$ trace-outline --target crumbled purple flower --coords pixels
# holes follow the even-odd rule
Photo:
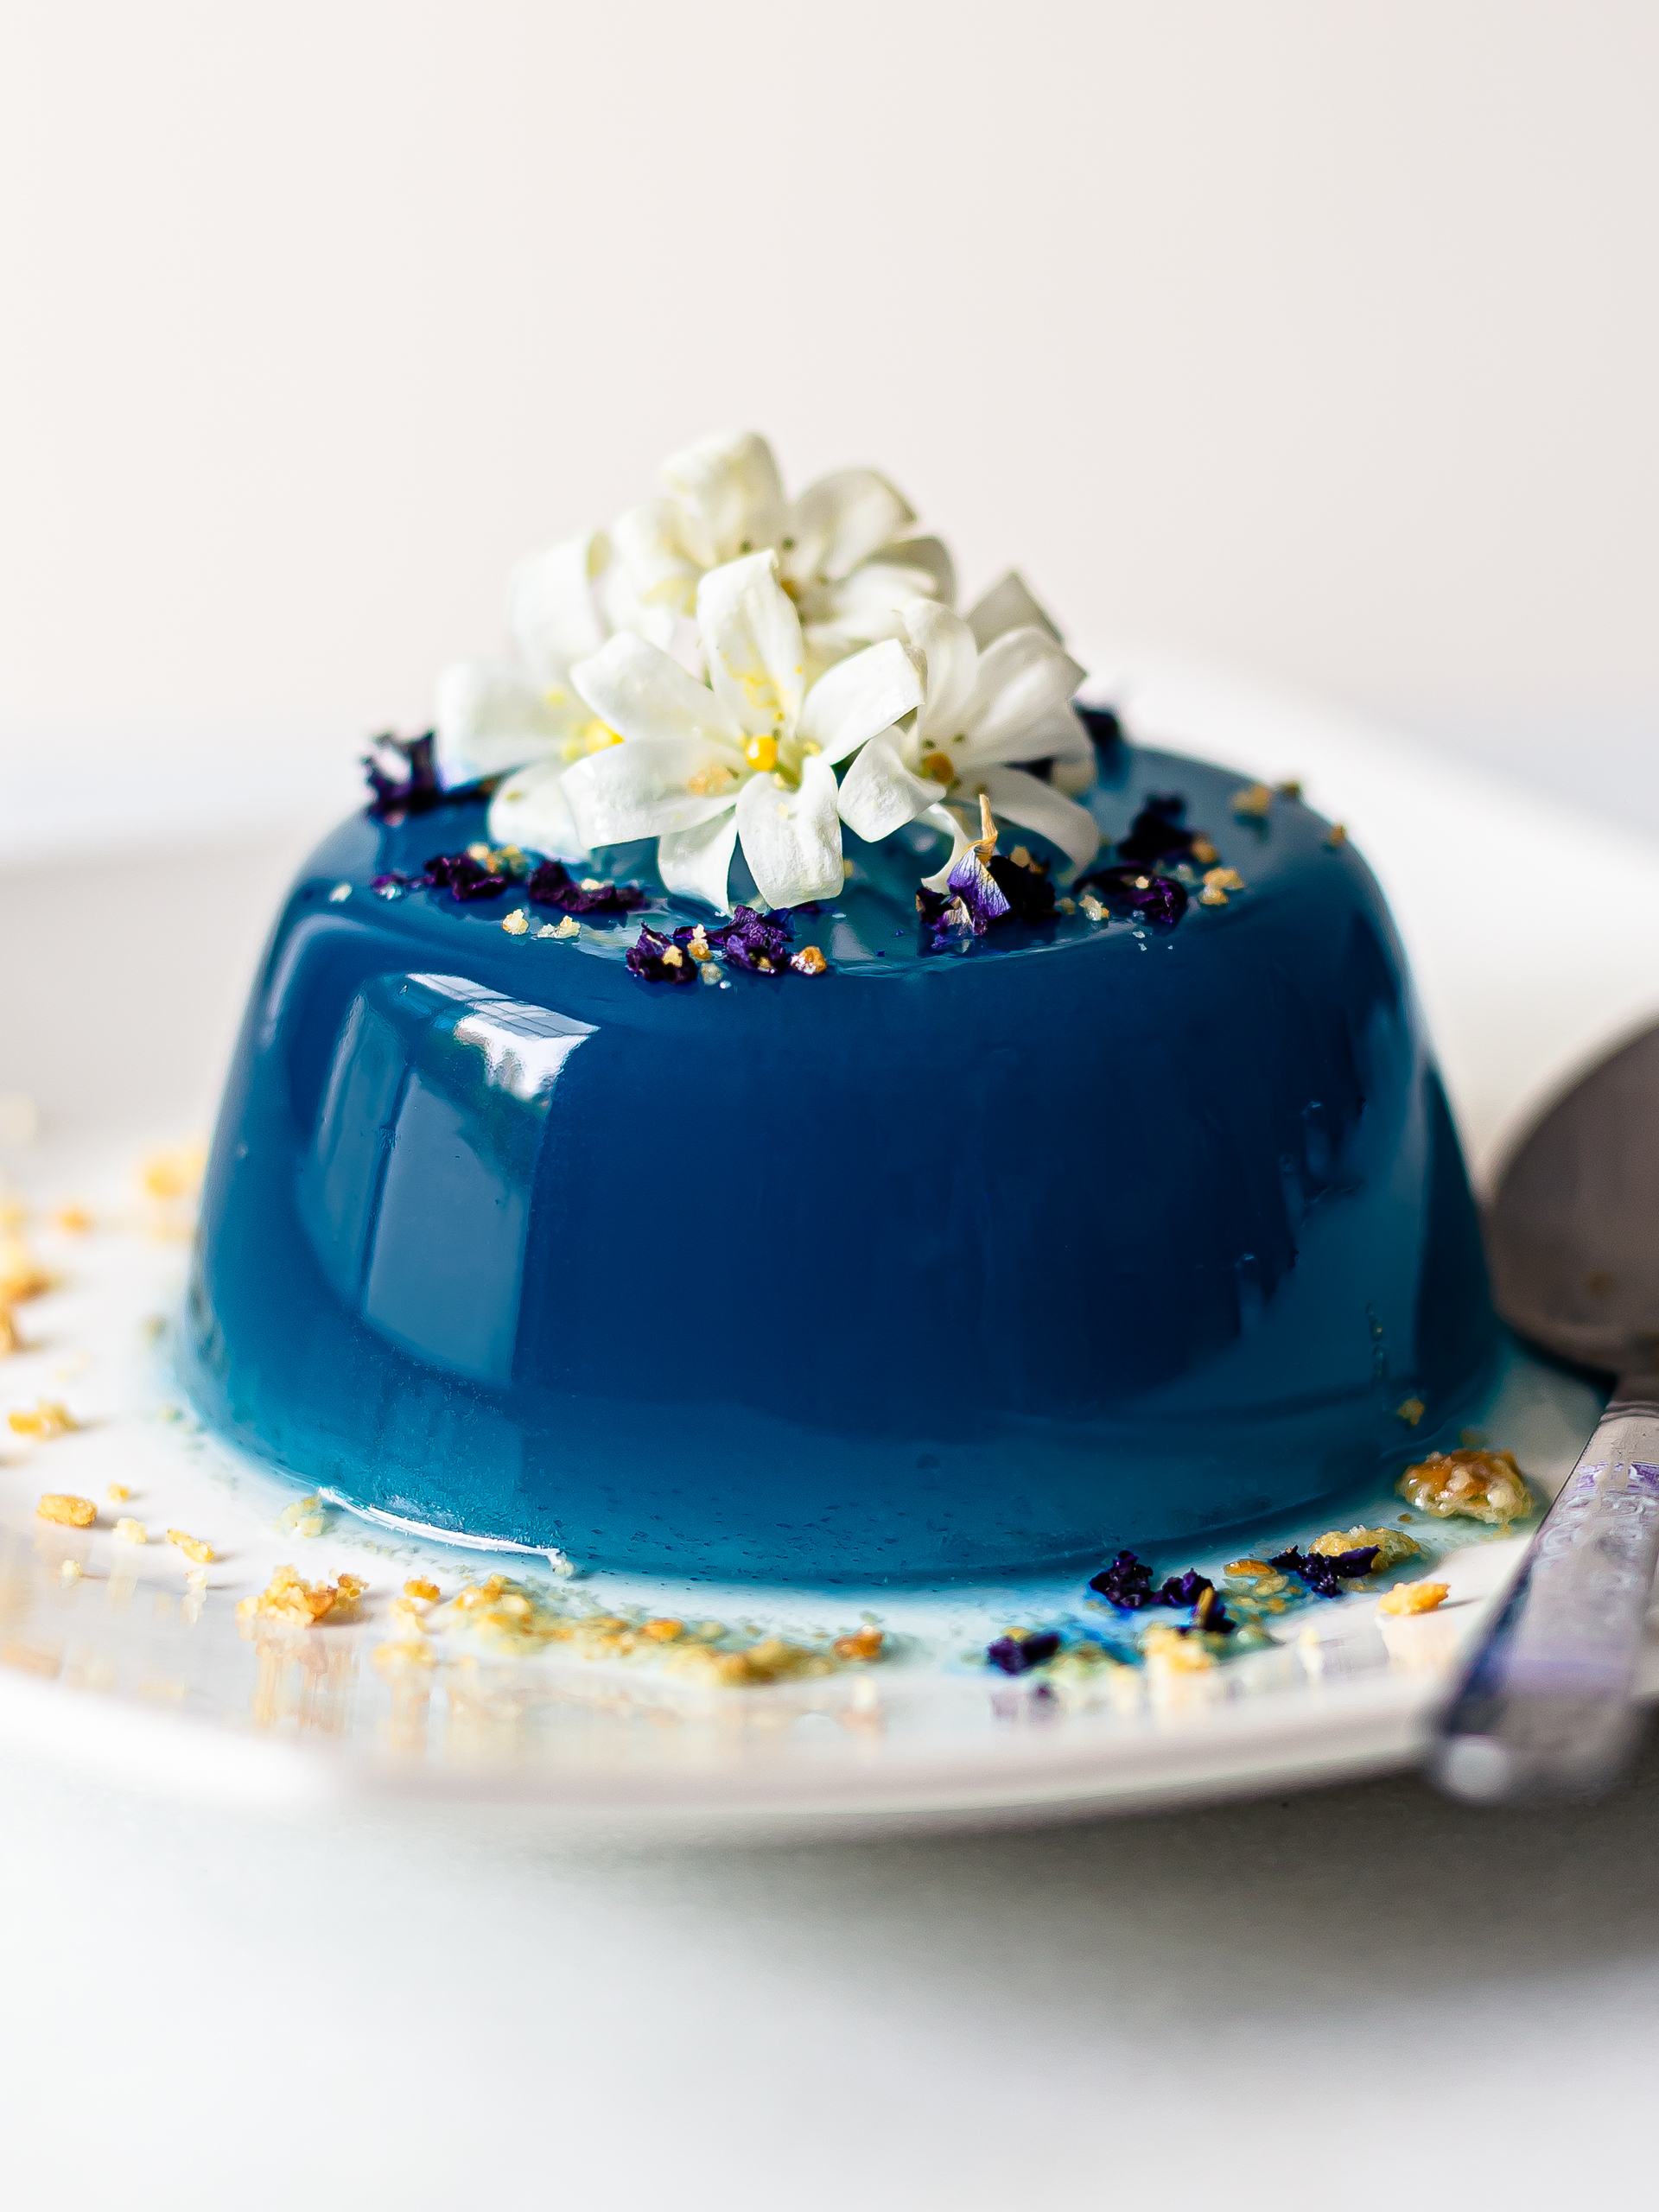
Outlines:
[[[1141,922],[1160,928],[1173,928],[1185,912],[1189,899],[1185,887],[1174,878],[1151,872],[1149,868],[1132,864],[1098,870],[1079,880],[1077,891],[1091,890],[1115,917]]]
[[[1121,1550],[1109,1566],[1092,1578],[1088,1586],[1113,1605],[1134,1611],[1156,1601],[1153,1589],[1150,1569],[1129,1550]]]
[[[644,905],[645,894],[638,885],[593,879],[574,880],[566,866],[556,859],[542,861],[531,874],[525,886],[525,894],[533,904],[554,906],[569,914],[630,912]]]
[[[411,890],[424,887],[427,880],[425,876],[411,876],[402,871],[394,870],[372,878],[369,887],[371,891],[388,899],[394,899]]]
[[[717,930],[707,931],[709,943],[721,950],[728,964],[755,974],[782,974],[788,965],[792,923],[787,912],[763,916],[747,906],[738,906],[730,923]],[[677,939],[690,938],[690,930],[675,933]]]
[[[1194,1626],[1216,1634],[1231,1634],[1235,1624],[1228,1617],[1210,1579],[1193,1569],[1167,1579],[1154,1589],[1150,1569],[1127,1548],[1119,1552],[1109,1565],[1091,1579],[1088,1587],[1113,1605],[1131,1611],[1154,1605],[1195,1608]]]
[[[1268,1563],[1278,1572],[1295,1573],[1314,1594],[1331,1599],[1340,1594],[1341,1581],[1363,1577],[1370,1572],[1379,1547],[1361,1547],[1334,1555],[1313,1552],[1306,1554],[1294,1547],[1271,1558]]]
[[[434,760],[435,734],[430,731],[410,740],[400,739],[389,733],[371,739],[371,752],[363,757],[363,766],[373,795],[369,811],[377,817],[395,824],[409,817],[432,810],[444,798]]]
[[[1126,734],[1121,719],[1116,709],[1109,706],[1093,706],[1074,701],[1074,707],[1096,747],[1105,752],[1124,744]]]
[[[1025,1673],[1052,1658],[1058,1650],[1061,1640],[1058,1632],[1046,1631],[1020,1636],[1010,1634],[995,1638],[986,1649],[985,1656],[988,1663],[1011,1676]]]
[[[505,873],[497,873],[483,865],[469,853],[433,855],[425,864],[423,882],[431,887],[447,890],[454,899],[466,903],[496,895],[512,886],[512,879]]]
[[[687,983],[695,981],[698,966],[674,939],[642,924],[637,941],[627,951],[625,961],[631,972],[646,981],[655,982]]]
[[[1167,1577],[1156,1593],[1158,1601],[1169,1607],[1185,1607],[1198,1604],[1203,1592],[1214,1589],[1213,1581],[1194,1570],[1189,1570],[1179,1576]]]

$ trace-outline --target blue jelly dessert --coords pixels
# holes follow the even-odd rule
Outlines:
[[[1239,793],[1235,775],[1129,744],[1096,715],[1097,863],[1078,874],[1036,834],[980,855],[995,927],[917,883],[948,854],[925,822],[867,842],[848,831],[844,888],[789,911],[728,915],[663,877],[651,842],[610,847],[574,868],[491,846],[485,797],[411,786],[410,810],[364,810],[327,839],[294,883],[255,985],[213,1150],[183,1334],[186,1382],[209,1421],[249,1451],[354,1505],[441,1530],[561,1550],[582,1564],[780,1581],[934,1581],[1043,1568],[1251,1522],[1363,1482],[1406,1438],[1395,1408],[1414,1397],[1428,1408],[1413,1443],[1465,1419],[1494,1344],[1476,1221],[1458,1144],[1389,912],[1361,857],[1294,794]]]

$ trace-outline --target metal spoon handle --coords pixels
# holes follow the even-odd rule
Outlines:
[[[1639,1723],[1630,1698],[1659,1550],[1659,1376],[1624,1378],[1575,1469],[1536,1533],[1513,1588],[1478,1646],[1440,1726],[1428,1762],[1431,1776],[1449,1795],[1490,1804],[1592,1795],[1613,1781],[1632,1750]]]

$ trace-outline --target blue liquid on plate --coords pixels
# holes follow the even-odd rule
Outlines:
[[[1249,889],[1164,932],[1074,919],[997,930],[963,950],[923,957],[912,899],[938,849],[868,848],[835,911],[798,918],[795,941],[821,944],[832,972],[673,987],[641,982],[623,964],[639,917],[587,926],[575,944],[500,930],[519,893],[467,906],[426,891],[387,902],[368,883],[483,836],[483,809],[459,803],[393,828],[359,815],[324,842],[292,889],[256,984],[213,1146],[185,1330],[185,1379],[208,1420],[247,1449],[357,1503],[438,1528],[563,1549],[582,1563],[784,1581],[941,1580],[1095,1560],[1107,1548],[1184,1539],[1342,1491],[1450,1421],[1478,1389],[1495,1338],[1471,1198],[1395,932],[1369,870],[1300,804],[1278,799],[1265,825],[1230,816],[1236,776],[1184,760],[1122,747],[1090,804],[1115,840],[1150,791],[1178,791]],[[602,868],[655,885],[644,846],[606,855]],[[1414,1439],[1393,1410],[1414,1394],[1430,1411]],[[657,893],[646,920],[696,919]]]

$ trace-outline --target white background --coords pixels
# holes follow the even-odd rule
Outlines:
[[[1160,0],[1149,5],[668,5],[63,4],[12,9],[0,77],[0,850],[39,856],[124,837],[316,820],[346,802],[361,734],[421,722],[440,663],[493,644],[511,561],[645,493],[660,454],[715,424],[764,427],[795,481],[849,461],[884,466],[954,544],[970,588],[1015,559],[1077,638],[1161,641],[1305,684],[1502,762],[1582,804],[1659,826],[1654,102],[1659,10],[1603,0]],[[1438,2206],[1471,2200],[1483,2171],[1517,2208],[1637,2179],[1658,2038],[1655,1764],[1602,1808],[1510,1821],[1453,1814],[1408,1782],[1045,1835],[732,1851],[557,1853],[525,1837],[179,1808],[13,1761],[0,1770],[0,2161],[28,2207],[670,2202],[692,2206],[1011,2207],[1150,2190],[1186,2202]],[[91,894],[58,865],[24,916]]]
[[[792,482],[853,461],[884,467],[952,543],[970,589],[1017,561],[1077,639],[1141,638],[1223,657],[1522,763],[1567,793],[1659,817],[1659,549],[1653,214],[1659,198],[1659,16],[1647,0],[846,0],[807,9],[761,0],[575,7],[566,0],[290,0],[270,9],[215,0],[28,0],[10,10],[0,83],[0,838],[221,817],[249,802],[321,810],[349,792],[352,747],[372,728],[422,725],[441,663],[494,644],[511,562],[649,492],[659,458],[710,427],[752,423],[773,435]]]

